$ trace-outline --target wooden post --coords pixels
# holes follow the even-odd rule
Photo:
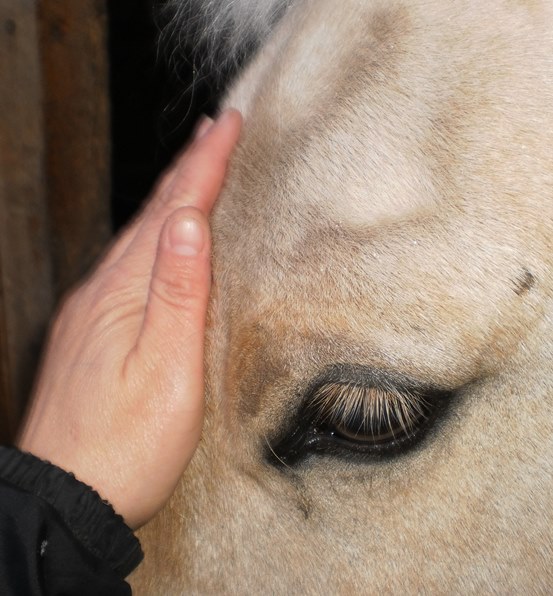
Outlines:
[[[46,195],[52,229],[52,258],[56,295],[60,296],[80,279],[104,248],[110,236],[110,161],[106,0],[40,0],[39,7],[41,50],[45,101],[46,183]]]
[[[38,33],[35,2],[31,0],[0,0],[0,268],[1,275],[0,310],[0,350],[2,379],[0,401],[0,429],[3,441],[13,436],[23,406],[24,398],[29,392],[47,319],[52,309],[53,300],[48,217],[45,201],[43,159],[44,155],[40,61],[38,50]]]
[[[109,154],[105,0],[0,0],[0,443],[12,439],[30,391],[44,334],[55,303],[61,294],[81,276],[105,244],[109,234]]]

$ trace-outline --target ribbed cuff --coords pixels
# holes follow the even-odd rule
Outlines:
[[[101,498],[99,494],[90,487],[76,479],[74,475],[50,463],[16,449],[0,446],[0,478],[14,486],[38,497],[55,509],[71,532],[86,549],[96,557],[104,561],[118,574],[124,578],[144,559],[139,541],[120,515],[116,514],[112,506]]]

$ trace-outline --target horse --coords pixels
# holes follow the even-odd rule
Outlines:
[[[140,533],[146,560],[131,581],[137,594],[548,594],[553,585],[553,2],[537,0],[318,0],[231,2],[206,2],[205,17],[239,34],[223,36],[224,54],[235,56],[241,37],[256,51],[230,88],[222,105],[240,108],[246,123],[213,219],[213,282],[206,357],[206,420],[200,446],[167,508]],[[172,27],[187,27],[183,18]]]

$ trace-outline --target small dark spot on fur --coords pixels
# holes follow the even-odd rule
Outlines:
[[[535,285],[536,281],[534,276],[528,269],[524,268],[522,272],[515,282],[515,293],[520,296],[527,292]]]

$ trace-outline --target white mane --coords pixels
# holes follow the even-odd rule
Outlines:
[[[232,2],[225,0],[169,0],[163,5],[162,15],[166,23],[162,35],[163,41],[173,49],[186,48],[196,56],[201,56],[202,63],[194,65],[201,70],[204,64],[209,69],[218,72],[234,68],[253,52],[268,35],[274,25],[284,13],[293,0],[236,0]]]

